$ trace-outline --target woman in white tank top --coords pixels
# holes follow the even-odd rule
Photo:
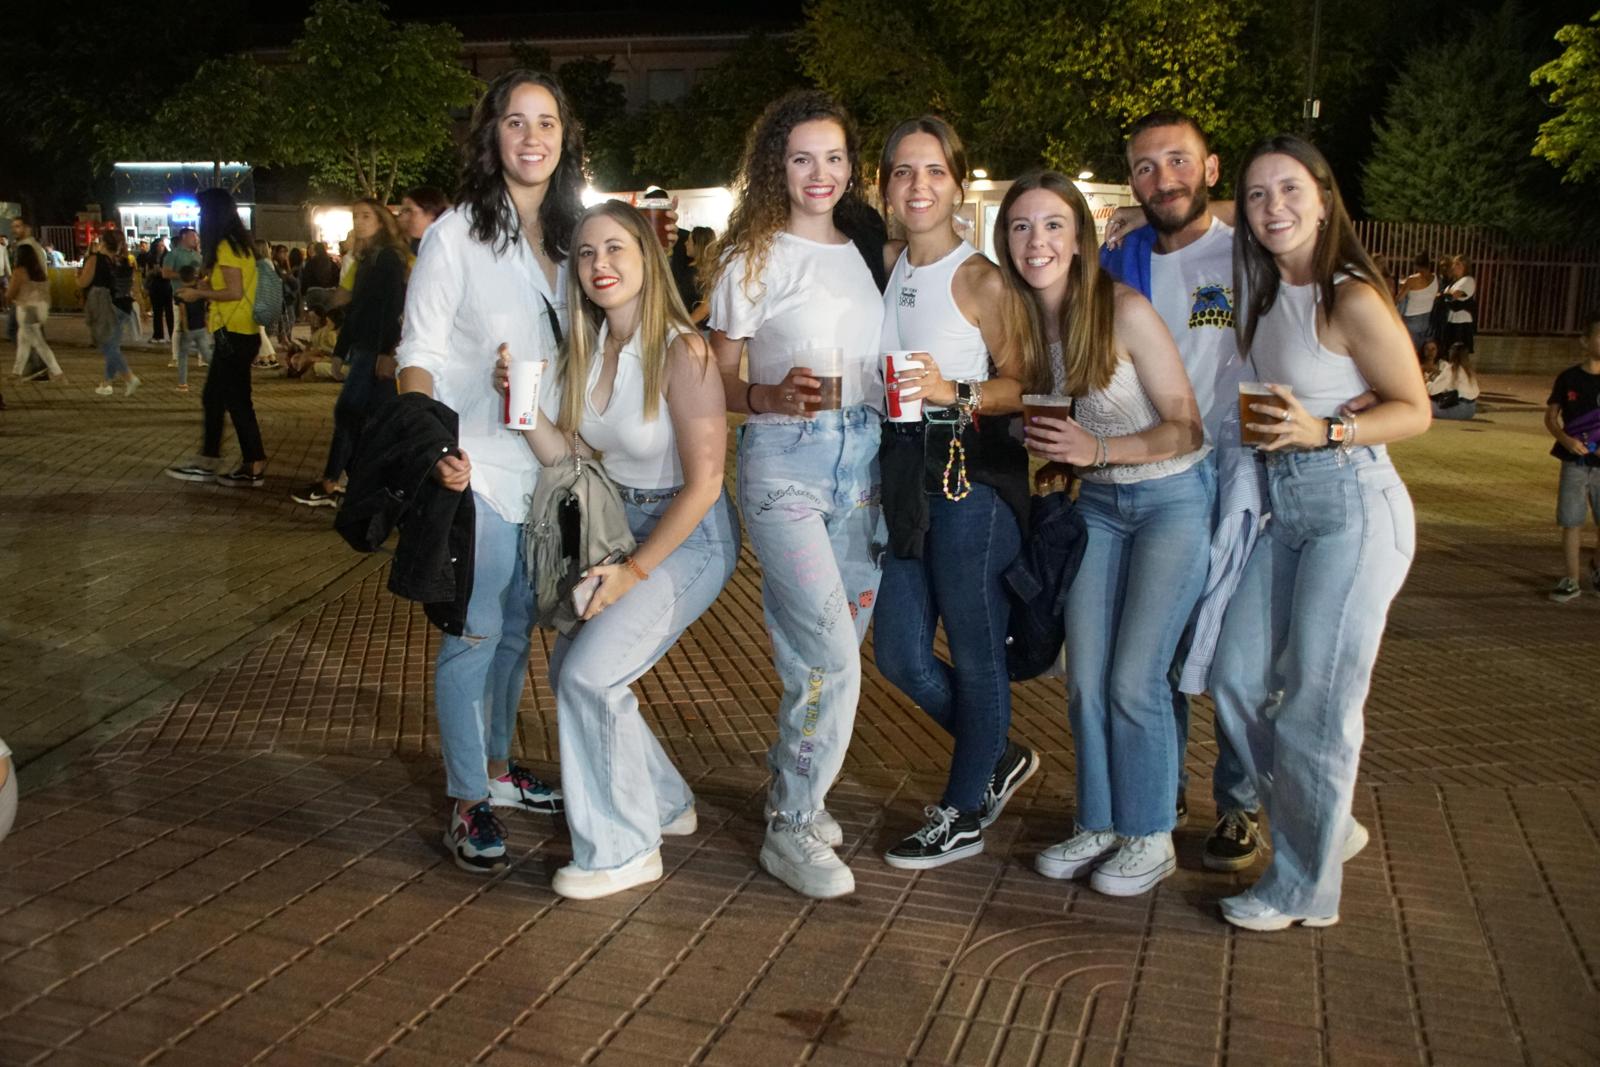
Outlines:
[[[1021,406],[1025,366],[1021,333],[1027,314],[992,262],[959,236],[953,224],[966,176],[966,156],[956,133],[939,118],[924,117],[899,124],[885,142],[879,169],[881,199],[907,235],[886,247],[885,262],[892,272],[884,297],[883,351],[911,350],[922,367],[896,373],[893,385],[902,400],[921,399],[925,418],[966,414],[993,432],[975,435],[938,492],[925,485],[924,447],[932,448],[937,463],[940,445],[925,422],[884,422],[885,516],[891,531],[873,645],[879,670],[954,739],[946,787],[921,828],[888,850],[886,862],[909,870],[938,866],[983,851],[983,833],[1018,787],[1038,768],[1038,758],[1030,749],[1007,741],[1012,711],[1006,649],[1009,602],[1000,574],[1017,558],[1022,539],[1020,517],[993,482],[1000,481],[1026,506],[1028,457],[1007,432]],[[934,655],[935,630],[943,621],[951,662]],[[897,476],[897,456],[907,457],[905,473]]]
[[[621,563],[592,567],[587,575],[599,580],[577,633],[557,638],[548,670],[557,703],[563,787],[574,860],[554,875],[553,888],[561,896],[582,899],[604,896],[661,877],[660,837],[695,832],[694,796],[646,724],[630,686],[666,654],[683,632],[709,607],[735,570],[739,548],[738,522],[723,486],[727,434],[722,387],[706,346],[684,309],[652,227],[634,207],[609,200],[584,212],[574,231],[566,303],[573,310],[568,336],[547,386],[560,400],[556,424],[540,413],[538,428],[524,433],[543,466],[569,461],[574,448],[586,456],[603,451],[603,467],[618,484],[638,549]]]
[[[1434,271],[1432,257],[1428,252],[1421,252],[1414,258],[1414,272],[1400,283],[1395,303],[1418,353],[1430,334],[1430,324],[1440,287],[1440,281]]]
[[[1237,185],[1248,224],[1236,235],[1235,290],[1246,295],[1238,325],[1241,352],[1277,397],[1251,406],[1260,422],[1247,424],[1276,438],[1264,452],[1271,513],[1264,535],[1257,540],[1225,616],[1212,675],[1217,721],[1255,776],[1268,811],[1273,847],[1270,865],[1252,889],[1221,902],[1225,920],[1252,930],[1280,930],[1295,923],[1324,927],[1337,922],[1343,864],[1366,844],[1367,832],[1351,815],[1363,727],[1363,707],[1389,606],[1404,580],[1414,551],[1414,515],[1409,497],[1385,450],[1385,443],[1421,434],[1429,425],[1429,402],[1407,333],[1382,289],[1381,275],[1357,239],[1324,156],[1299,137],[1283,135],[1258,144],[1244,159]],[[1377,399],[1354,416],[1343,413],[1349,401],[1370,391]]]
[[[1091,887],[1113,896],[1142,894],[1175,871],[1174,829],[1179,758],[1168,675],[1182,633],[1203,588],[1209,548],[1214,489],[1198,465],[1206,450],[1198,407],[1175,343],[1149,300],[1100,271],[1092,215],[1083,196],[1066,176],[1045,170],[1017,178],[1002,202],[994,236],[1006,280],[1032,300],[1037,347],[1052,352],[1058,391],[1074,396],[1073,417],[1029,420],[1028,447],[1042,459],[1073,465],[1082,480],[1077,505],[1088,531],[1087,547],[1066,601],[1068,703],[1077,767],[1075,833],[1037,855],[1034,867],[1048,878],[1069,878],[1089,871]]]

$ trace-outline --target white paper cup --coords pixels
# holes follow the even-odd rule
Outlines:
[[[912,368],[923,368],[923,361],[913,358],[917,353],[911,351],[891,351],[883,354],[883,363],[886,409],[888,420],[893,423],[913,423],[922,421],[923,398],[919,389],[908,386],[908,391],[903,394],[896,380],[897,372]]]
[[[539,391],[544,365],[544,361],[513,361],[508,366],[508,389],[505,397],[504,424],[508,429],[521,430],[533,429],[537,426]]]

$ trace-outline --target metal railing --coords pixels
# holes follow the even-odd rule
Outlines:
[[[1532,336],[1577,335],[1588,312],[1600,309],[1600,245],[1569,246],[1511,241],[1495,231],[1480,228],[1416,223],[1394,223],[1365,220],[1356,222],[1357,236],[1394,282],[1412,273],[1412,260],[1421,252],[1436,260],[1448,255],[1466,255],[1477,284],[1478,326],[1481,333]]]

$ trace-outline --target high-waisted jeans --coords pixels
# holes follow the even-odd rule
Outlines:
[[[591,870],[614,868],[660,846],[660,828],[693,805],[692,793],[643,718],[632,685],[666,654],[686,629],[708,609],[732,575],[738,561],[740,534],[734,507],[724,493],[688,537],[642,581],[578,630],[574,638],[559,637],[551,654],[550,677],[557,703],[563,792],[576,866]],[[632,503],[639,494],[623,489],[626,513],[635,538],[643,544],[672,502]]]
[[[1078,824],[1085,829],[1138,837],[1173,829],[1179,761],[1169,675],[1179,641],[1205,583],[1214,486],[1196,467],[1174,474],[1129,484],[1083,483],[1077,503],[1089,532],[1086,551],[1070,591],[1065,617],[1069,710],[1076,756]]]
[[[929,494],[929,526],[920,560],[890,557],[885,561],[880,599],[889,609],[878,616],[875,632],[876,664],[887,679],[915,702],[954,739],[954,750],[942,804],[966,812],[979,810],[994,771],[1006,747],[1011,715],[1010,681],[1005,660],[1009,602],[999,576],[1020,551],[1021,537],[1016,516],[989,485],[974,484],[964,500],[950,501],[941,494]],[[952,663],[939,659],[933,652],[935,629],[942,618]]]
[[[763,569],[764,611],[783,691],[778,712],[778,738],[767,758],[774,775],[767,808],[799,819],[824,807],[826,794],[840,771],[852,732],[861,683],[861,645],[877,598],[886,536],[881,510],[878,465],[881,414],[865,406],[856,406],[806,419],[746,423],[739,449],[738,496],[746,532]]]
[[[1342,874],[1341,850],[1351,827],[1351,808],[1363,734],[1363,708],[1390,604],[1404,582],[1415,551],[1413,502],[1382,446],[1354,449],[1348,457],[1331,451],[1286,454],[1268,459],[1271,517],[1250,558],[1226,614],[1212,674],[1218,723],[1250,766],[1271,821],[1272,860],[1254,890],[1263,902],[1293,917],[1326,917],[1338,914]]]

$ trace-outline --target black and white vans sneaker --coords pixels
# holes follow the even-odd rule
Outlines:
[[[565,810],[561,791],[512,761],[506,774],[489,780],[489,802],[495,807],[510,807],[538,814],[559,815]]]
[[[998,818],[1007,802],[1038,769],[1040,761],[1036,753],[1024,746],[1008,741],[1006,750],[995,770],[989,787],[983,799],[979,815],[980,826],[987,828]]]
[[[1210,870],[1228,872],[1242,870],[1252,865],[1260,853],[1262,841],[1258,814],[1235,809],[1224,811],[1205,841],[1202,862]]]
[[[980,818],[978,812],[962,813],[950,807],[930,806],[925,809],[927,821],[923,827],[886,852],[885,859],[890,866],[903,869],[920,869],[938,867],[981,852],[984,848]]]
[[[444,840],[445,847],[450,850],[455,863],[464,870],[475,873],[490,873],[506,866],[505,830],[487,801],[480,802],[463,813],[452,799]]]

